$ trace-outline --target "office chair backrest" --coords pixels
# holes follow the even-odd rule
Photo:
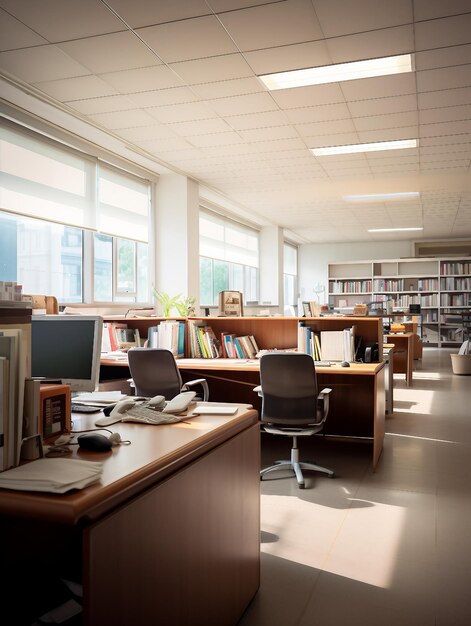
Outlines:
[[[321,421],[317,414],[317,383],[314,362],[311,356],[303,353],[269,353],[262,356],[260,360],[260,374],[262,393],[262,406],[261,417],[262,421],[277,424],[311,424]]]
[[[135,387],[136,396],[152,397],[156,395],[163,395],[168,401],[180,393],[182,385],[182,380],[172,352],[166,349],[154,348],[133,348],[128,351],[128,359],[130,371]]]

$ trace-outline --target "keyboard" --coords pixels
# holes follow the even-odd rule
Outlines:
[[[95,413],[101,410],[101,408],[99,407],[87,405],[76,403],[71,403],[71,412],[82,413]]]
[[[315,361],[315,365],[321,367],[330,367],[331,365],[332,364],[328,361]]]
[[[152,425],[169,424],[180,422],[182,418],[169,414],[165,414],[145,406],[137,405],[131,408],[125,413],[121,419],[122,422],[132,422],[148,424]]]

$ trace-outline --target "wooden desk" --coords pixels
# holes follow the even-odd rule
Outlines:
[[[74,452],[75,457],[105,462],[101,483],[62,496],[0,490],[0,529],[3,537],[2,566],[7,574],[9,565],[20,563],[23,573],[32,567],[40,578],[48,560],[54,561],[54,570],[68,576],[81,570],[84,595],[84,625],[91,626],[139,624],[143,625],[190,626],[208,624],[235,625],[258,589],[260,557],[259,471],[260,467],[258,413],[242,404],[235,416],[199,416],[186,423],[164,426],[149,426],[127,423],[113,425],[112,429],[131,441],[131,445],[118,447],[107,453]],[[18,589],[19,598],[5,594],[3,610],[18,611],[18,599],[28,601],[28,588],[20,581],[12,581],[13,589]],[[93,416],[74,417],[74,429],[80,429],[93,423]]]
[[[392,333],[387,335],[387,342],[394,345],[393,369],[394,373],[404,373],[406,382],[409,387],[412,383],[413,377],[414,357],[413,359],[414,333]]]

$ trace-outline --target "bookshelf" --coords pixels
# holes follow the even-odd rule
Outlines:
[[[345,307],[353,307],[356,303],[375,302],[391,303],[395,315],[402,311],[407,315],[410,304],[419,304],[421,308],[421,317],[418,324],[418,333],[424,344],[443,346],[456,346],[462,343],[462,329],[458,314],[471,311],[471,258],[424,258],[394,259],[330,264],[328,269],[329,283],[329,304],[341,310]]]

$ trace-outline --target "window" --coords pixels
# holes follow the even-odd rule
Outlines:
[[[149,282],[148,225],[150,214],[150,182],[3,119],[0,134],[0,280],[15,281],[22,285],[24,293],[41,293],[55,295],[61,303],[82,303],[86,293],[93,302],[150,302]]]
[[[219,292],[223,290],[234,290],[241,291],[244,295],[244,302],[258,302],[259,237],[256,230],[211,212],[201,210],[200,215],[200,303],[205,306],[217,304]]]
[[[297,306],[297,247],[291,244],[285,242],[283,248],[284,293],[284,301],[285,305]]]

